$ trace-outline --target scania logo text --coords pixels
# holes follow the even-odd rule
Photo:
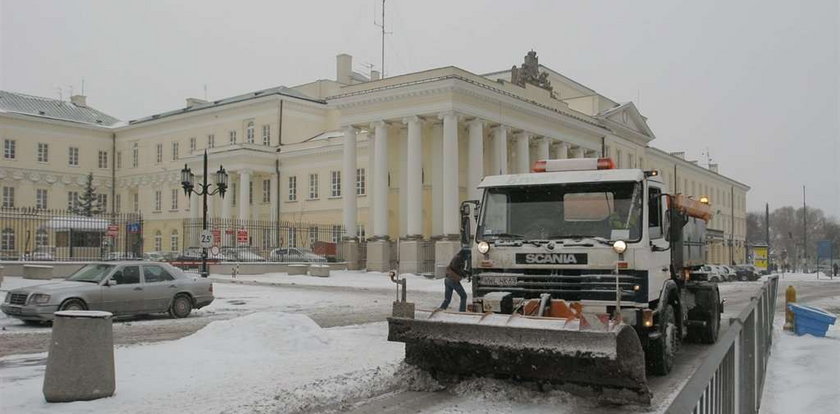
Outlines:
[[[550,254],[534,253],[532,254],[527,254],[525,260],[526,264],[579,264],[574,254]]]

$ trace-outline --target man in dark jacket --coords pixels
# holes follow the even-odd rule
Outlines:
[[[470,251],[466,249],[461,249],[453,258],[446,269],[446,276],[444,280],[445,288],[445,297],[440,307],[442,309],[447,309],[451,300],[453,290],[457,292],[460,298],[459,311],[462,312],[466,311],[467,295],[461,283],[462,279],[467,276],[466,265],[470,257]]]

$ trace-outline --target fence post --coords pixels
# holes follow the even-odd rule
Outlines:
[[[745,414],[751,414],[756,413],[755,408],[756,393],[755,384],[756,375],[755,322],[755,312],[751,312],[742,323],[744,324],[741,333],[739,346],[741,350],[740,359],[740,367],[739,378],[741,383],[739,388],[740,396],[740,406],[738,412]]]

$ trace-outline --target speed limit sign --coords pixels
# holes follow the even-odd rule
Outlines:
[[[201,231],[200,238],[200,246],[203,248],[208,248],[212,246],[213,239],[213,235],[211,231],[206,229]]]

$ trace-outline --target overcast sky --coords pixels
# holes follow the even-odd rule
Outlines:
[[[386,15],[386,74],[393,75],[452,65],[480,74],[519,65],[528,49],[537,50],[540,62],[619,102],[634,100],[658,137],[651,144],[668,151],[686,151],[690,158],[705,161],[707,150],[721,172],[751,186],[747,201],[750,210],[802,204],[802,184],[807,186],[807,202],[840,217],[840,30],[838,0],[778,1],[483,1],[431,1],[387,0]],[[0,89],[52,97],[80,92],[83,77],[89,105],[124,120],[182,107],[186,97],[207,97],[214,99],[278,85],[293,85],[335,76],[335,54],[353,54],[355,70],[367,73],[366,63],[379,66],[379,0],[309,1],[0,1]]]

